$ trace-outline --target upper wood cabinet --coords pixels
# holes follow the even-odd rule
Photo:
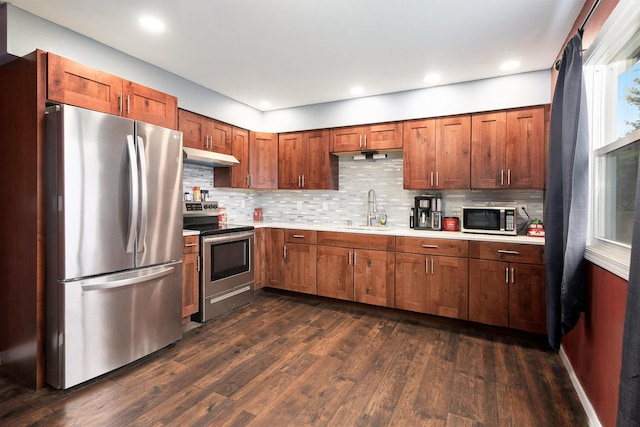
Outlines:
[[[323,130],[278,134],[279,171],[278,186],[282,189],[338,189],[338,158],[329,152],[329,130]]]
[[[185,110],[179,109],[179,130],[183,132],[183,146],[227,154],[231,154],[233,138],[232,131],[232,126],[201,115],[190,112]]]
[[[177,98],[167,94],[92,68],[48,52],[47,57],[48,66],[47,79],[47,96],[49,100],[102,112],[121,116],[173,129],[178,129]]]
[[[403,180],[405,189],[468,189],[470,185],[470,156],[471,124],[470,115],[408,121],[404,122],[404,146],[403,150],[404,172]]]
[[[479,114],[473,114],[472,119],[471,187],[475,189],[490,189],[503,188],[526,189],[544,189],[546,172],[545,167],[546,140],[545,135],[546,119],[548,108],[544,106]]]
[[[342,152],[355,152],[385,150],[398,150],[403,148],[402,127],[402,122],[392,122],[363,126],[358,126],[338,128],[331,129],[331,152],[335,153]]]
[[[238,165],[231,167],[220,167],[214,168],[214,187],[249,188],[249,131],[240,128],[232,127],[231,134],[231,154],[239,161]]]
[[[274,133],[270,133],[250,132],[249,143],[249,188],[262,189],[278,189],[278,135]]]

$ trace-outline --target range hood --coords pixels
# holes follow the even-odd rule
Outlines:
[[[230,155],[187,147],[183,147],[183,163],[195,164],[204,166],[219,167],[228,167],[237,165],[240,163],[234,156]]]

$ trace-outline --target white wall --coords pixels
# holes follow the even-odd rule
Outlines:
[[[550,70],[547,70],[431,88],[293,108],[262,113],[252,108],[155,66],[132,57],[70,30],[42,19],[11,5],[0,6],[0,64],[2,60],[2,39],[5,35],[8,55],[23,56],[37,49],[48,51],[142,84],[177,96],[180,107],[247,129],[257,131],[280,132],[439,116],[550,103]],[[3,24],[2,8],[6,11]]]

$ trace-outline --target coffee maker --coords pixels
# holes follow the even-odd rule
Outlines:
[[[436,195],[422,195],[415,197],[414,218],[414,228],[424,230],[442,230],[442,199]]]

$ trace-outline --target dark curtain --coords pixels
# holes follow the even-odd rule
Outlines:
[[[637,261],[640,256],[640,168],[637,181],[631,256],[631,260],[626,307],[622,353],[622,364],[620,378],[618,407],[617,426],[621,427],[640,426],[640,265]]]
[[[548,335],[549,343],[554,350],[559,350],[562,337],[574,327],[585,305],[585,266],[584,255],[586,243],[588,204],[588,166],[589,152],[587,114],[582,65],[582,33],[578,32],[568,43],[563,54],[552,105],[547,176],[547,190],[544,209],[545,239],[545,251],[547,274]]]

